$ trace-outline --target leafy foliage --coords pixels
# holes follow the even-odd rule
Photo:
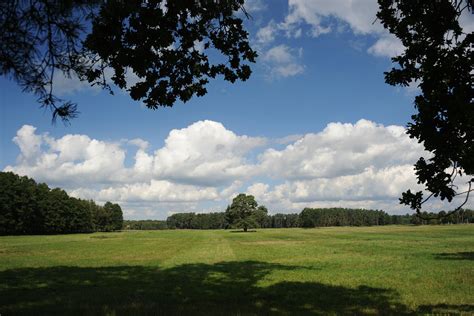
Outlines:
[[[93,202],[69,197],[66,192],[58,188],[51,189],[44,183],[38,184],[32,179],[25,177],[21,177],[11,172],[0,172],[0,235],[25,234],[48,234],[71,233],[83,233],[97,231],[112,231],[121,229],[123,220],[122,210],[119,205],[108,202],[102,207]]]
[[[0,75],[11,76],[25,91],[34,93],[42,105],[53,110],[53,119],[59,117],[66,121],[77,116],[77,105],[60,99],[53,93],[55,75],[59,72],[107,89],[112,93],[108,78],[121,89],[127,89],[134,100],[142,100],[147,107],[155,109],[159,106],[171,106],[178,100],[185,102],[195,95],[202,96],[207,93],[206,86],[210,79],[221,75],[226,81],[247,80],[252,72],[247,62],[254,63],[257,53],[249,47],[248,34],[244,29],[242,19],[235,14],[241,10],[247,15],[243,6],[244,0],[208,1],[190,1],[141,0],[119,1],[77,0],[60,1],[46,0],[28,1],[6,1],[0,3],[0,24],[2,31],[0,38]],[[127,86],[127,76],[130,72],[138,77],[138,82]]]
[[[216,212],[214,213],[204,213],[200,214],[190,213],[177,213],[172,215],[167,218],[166,222],[167,228],[172,229],[222,229],[226,228],[228,224],[226,221],[224,213],[222,212],[220,213]]]
[[[108,227],[110,231],[118,230],[122,229],[123,223],[123,213],[121,208],[120,205],[109,202],[106,202],[103,208],[109,220],[109,227]]]
[[[234,82],[238,79],[247,80],[251,73],[249,65],[241,64],[244,60],[254,62],[257,54],[250,48],[247,40],[248,34],[242,27],[242,20],[233,14],[243,6],[243,0],[231,1],[168,1],[165,6],[163,1],[132,1],[106,2],[102,7],[98,16],[94,19],[92,32],[88,36],[85,42],[85,47],[100,58],[103,67],[111,67],[114,71],[113,81],[121,88],[127,88],[126,75],[127,70],[133,71],[141,80],[133,85],[129,90],[132,98],[136,100],[143,100],[147,107],[154,109],[158,106],[172,106],[178,98],[185,103],[194,95],[203,96],[207,91],[205,87],[209,80],[221,74],[226,81]],[[212,48],[216,52],[220,52],[226,60],[213,64],[204,52]],[[87,73],[89,81],[96,82],[101,76],[101,72],[94,69]],[[196,46],[202,44],[203,52]]]
[[[81,37],[85,31],[86,23],[92,17],[93,9],[99,1],[75,0],[58,1],[46,0],[33,0],[31,1],[0,1],[0,50],[0,75],[12,77],[25,92],[33,93],[38,97],[38,101],[43,107],[50,108],[53,112],[53,120],[59,117],[66,121],[76,116],[78,112],[75,104],[58,98],[53,92],[53,83],[55,75],[62,71],[68,78],[74,74],[84,73],[88,67],[88,60],[83,55],[82,43]]]
[[[469,1],[461,0],[414,1],[410,0],[378,0],[380,9],[377,16],[388,30],[401,40],[406,49],[401,55],[391,59],[398,66],[385,74],[385,81],[391,85],[407,86],[416,83],[422,92],[413,101],[418,112],[412,116],[413,122],[408,124],[408,134],[424,145],[425,149],[433,154],[429,159],[420,158],[415,165],[416,174],[419,182],[432,194],[424,200],[422,192],[405,192],[400,201],[420,213],[422,205],[432,196],[451,202],[456,195],[466,194],[465,202],[455,209],[459,210],[468,200],[474,173],[474,96],[473,85],[474,55],[474,34],[464,32],[459,23],[459,18],[464,10],[472,10]],[[458,187],[454,182],[457,176],[465,176],[468,189],[460,192]]]
[[[305,208],[300,214],[300,222],[302,227],[316,227],[339,226],[363,226],[384,225],[391,224],[391,217],[383,211],[376,210],[354,209],[337,208],[319,209]]]
[[[257,221],[255,217],[258,216],[258,212],[263,212],[263,210],[258,211],[257,208],[258,204],[255,200],[254,196],[241,193],[234,198],[231,205],[226,209],[225,215],[227,220],[231,226],[236,227],[242,228],[246,232],[249,228],[253,228],[258,226]]]

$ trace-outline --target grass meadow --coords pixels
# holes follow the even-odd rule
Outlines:
[[[350,227],[307,229],[262,229],[255,232],[243,233],[219,230],[197,231],[127,231],[123,232],[46,236],[12,236],[0,237],[0,314],[4,316],[21,314],[50,315],[287,315],[373,314],[388,315],[443,313],[448,314],[474,314],[474,225],[450,225],[446,226],[420,226]]]

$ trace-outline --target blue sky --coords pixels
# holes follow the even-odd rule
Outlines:
[[[254,0],[247,3],[253,18],[246,22],[253,47],[257,49],[260,55],[250,80],[233,84],[217,79],[209,85],[208,94],[184,104],[178,102],[174,107],[149,110],[120,90],[113,96],[74,80],[57,79],[58,94],[79,104],[80,115],[71,125],[51,124],[51,113],[39,108],[34,96],[22,92],[12,80],[0,78],[1,96],[0,124],[1,142],[0,169],[11,170],[66,189],[70,194],[99,201],[112,200],[121,204],[127,218],[163,218],[174,212],[193,211],[198,212],[221,211],[238,191],[252,193],[272,211],[295,212],[306,206],[334,206],[382,208],[391,213],[408,212],[396,202],[401,192],[416,185],[411,166],[424,151],[402,131],[414,111],[412,103],[416,88],[395,88],[384,83],[383,72],[391,68],[390,56],[404,48],[375,22],[376,1],[345,1],[283,0],[267,2]]]

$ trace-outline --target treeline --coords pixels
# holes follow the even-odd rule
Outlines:
[[[364,226],[385,225],[392,224],[392,219],[390,215],[381,210],[352,209],[342,208],[306,208],[299,214],[299,222],[301,227],[317,227],[340,226]]]
[[[263,219],[264,220],[256,221],[260,223],[260,227],[263,228],[287,228],[300,227],[299,220],[299,214],[294,213],[288,214],[277,213],[277,214],[272,215],[268,215],[263,218]]]
[[[418,225],[424,225],[447,224],[474,223],[474,210],[466,209],[462,209],[458,211],[451,214],[447,213],[444,211],[438,212],[440,213],[422,212],[420,215],[422,216],[415,216],[411,218],[411,224]]]
[[[163,220],[124,220],[123,223],[123,229],[128,230],[158,230],[167,229],[167,222]]]
[[[462,209],[448,216],[446,212],[442,211],[438,213],[430,213],[424,212],[420,214],[390,215],[381,210],[349,209],[339,208],[315,209],[305,208],[299,215],[299,222],[301,227],[316,227],[339,226],[363,226],[386,225],[425,225],[448,224],[474,223],[474,210]]]
[[[228,229],[230,226],[227,220],[224,212],[217,212],[213,213],[177,213],[172,215],[167,218],[166,223],[168,229]],[[261,215],[255,219],[259,228],[284,228],[299,227],[298,222],[298,214],[276,214],[272,215]]]
[[[474,210],[462,210],[447,217],[435,218],[446,214],[441,211],[439,215],[435,213],[423,213],[422,216],[431,220],[424,220],[415,214],[395,215],[390,215],[381,210],[352,209],[344,208],[305,208],[301,213],[264,215],[260,214],[255,220],[258,223],[257,228],[283,228],[302,227],[306,228],[317,227],[342,226],[366,226],[389,225],[422,225],[445,224],[474,223]],[[224,212],[204,213],[190,213],[177,213],[168,217],[166,221],[154,220],[124,221],[124,228],[138,230],[171,229],[229,229],[230,225],[226,219]]]
[[[0,172],[0,235],[43,234],[84,233],[99,231],[112,231],[122,229],[123,219],[122,209],[119,205],[108,202],[103,206],[97,205],[93,200],[84,200],[71,197],[63,190],[58,188],[50,189],[45,183],[38,183],[27,177],[21,177],[11,172]]]
[[[97,205],[93,200],[85,200],[69,197],[65,191],[58,188],[50,189],[45,183],[38,183],[27,177],[21,177],[11,172],[0,172],[0,235],[31,234],[85,233],[99,231],[111,231],[123,229],[144,230],[173,229],[231,229],[230,218],[226,212],[202,213],[177,213],[168,217],[166,221],[156,220],[124,221],[120,205],[108,202],[103,206]],[[264,206],[260,206],[249,216],[248,223],[255,228],[327,227],[332,226],[366,226],[395,224],[400,225],[418,225],[474,223],[474,211],[466,209],[454,213],[447,216],[446,212],[430,213],[398,215],[390,215],[381,210],[374,210],[339,208],[305,208],[301,213],[269,215],[267,210]]]
[[[257,224],[257,228],[281,228],[304,227],[350,226],[361,226],[384,225],[393,224],[392,217],[383,211],[358,209],[333,208],[315,209],[306,208],[299,214],[284,214],[280,213],[272,215],[268,215],[264,213],[257,213],[254,220]],[[167,218],[166,222],[168,229],[226,229],[230,227],[224,212],[217,212],[215,213],[177,213],[172,215]],[[403,224],[398,220],[397,224]],[[406,225],[410,222],[402,222]]]
[[[167,218],[166,222],[169,229],[223,229],[228,228],[228,224],[225,218],[224,212],[216,212],[214,213],[177,213],[172,215]]]
[[[216,212],[214,213],[177,213],[172,215],[167,218],[166,223],[168,229],[227,229],[231,227],[226,217],[224,212]],[[285,228],[298,227],[298,214],[276,214],[272,215],[260,215],[255,220],[258,224],[258,228]]]

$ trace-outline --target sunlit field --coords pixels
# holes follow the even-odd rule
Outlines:
[[[20,236],[0,237],[0,315],[27,314],[57,315],[76,314],[86,315],[181,314],[222,315],[367,314],[474,313],[474,225],[450,225],[446,226],[390,226],[386,227],[299,229],[264,229],[247,233],[218,230],[214,231],[138,231],[50,236]]]

